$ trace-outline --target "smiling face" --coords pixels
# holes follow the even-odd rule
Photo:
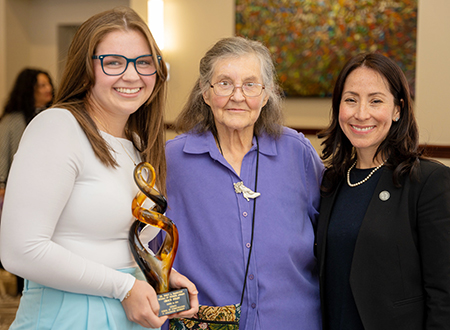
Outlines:
[[[262,108],[267,103],[268,97],[265,90],[257,97],[248,97],[243,95],[241,88],[235,88],[234,93],[230,96],[217,96],[210,87],[203,95],[205,102],[210,106],[213,113],[216,126],[218,133],[225,132],[236,131],[253,135],[253,127],[259,116]],[[240,57],[229,57],[218,60],[215,66],[211,80],[211,84],[215,84],[219,82],[227,82],[236,86],[241,86],[246,83],[252,83],[263,84],[260,60],[254,55],[248,55]]]
[[[372,69],[363,66],[356,69],[349,74],[345,82],[339,110],[339,124],[344,133],[356,149],[358,155],[358,159],[365,157],[372,159],[378,147],[386,137],[394,120],[400,117],[400,107],[394,104],[394,97],[391,93],[387,81],[379,73]]]
[[[89,102],[92,107],[94,112],[101,115],[102,119],[109,118],[114,118],[125,123],[129,116],[148,100],[151,95],[155,85],[156,79],[156,75],[148,76],[141,76],[136,71],[133,63],[129,63],[127,70],[122,74],[118,76],[110,76],[105,74],[102,70],[100,59],[93,59],[95,83],[90,92],[89,97]],[[117,30],[107,34],[96,47],[95,55],[115,54],[122,55],[128,58],[135,58],[142,55],[151,54],[151,51],[146,39],[143,34],[135,30],[125,31]]]

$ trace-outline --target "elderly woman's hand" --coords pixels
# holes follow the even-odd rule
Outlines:
[[[191,309],[181,312],[168,315],[169,318],[188,318],[194,316],[198,311],[199,306],[198,297],[198,292],[195,285],[189,280],[184,276],[179,273],[173,269],[172,269],[169,280],[171,288],[177,289],[182,288],[187,288],[189,293],[189,297]]]

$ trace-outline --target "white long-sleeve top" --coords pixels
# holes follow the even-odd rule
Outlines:
[[[134,165],[129,155],[138,163],[140,157],[130,141],[116,138],[101,131],[103,137],[111,147],[119,166],[115,168],[105,166],[96,156],[83,130],[70,112],[64,109],[49,109],[38,115],[28,126],[24,133],[10,172],[1,223],[1,260],[6,269],[13,273],[43,285],[66,291],[103,296],[122,300],[134,283],[134,276],[115,270],[136,266],[128,244],[128,231],[134,219],[131,212],[131,203],[138,189],[133,180]]]

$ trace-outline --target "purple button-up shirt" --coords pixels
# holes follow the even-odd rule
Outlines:
[[[323,171],[323,165],[311,144],[304,136],[286,127],[278,141],[263,135],[258,138],[260,155],[257,167],[256,138],[253,139],[253,146],[243,160],[239,177],[220,153],[211,132],[202,135],[192,134],[183,134],[168,142],[166,146],[168,173],[167,187],[169,208],[166,214],[178,226],[180,241],[174,267],[197,285],[200,304],[218,306],[240,303],[241,296],[250,246],[254,199],[247,201],[242,195],[235,192],[233,184],[242,181],[246,187],[255,190],[255,173],[258,171],[257,191],[261,194],[256,200],[254,239],[241,317],[240,329],[271,330],[277,329],[316,330],[321,328],[319,294],[316,261],[313,254],[314,236],[312,224],[317,220],[319,201],[319,187]]]

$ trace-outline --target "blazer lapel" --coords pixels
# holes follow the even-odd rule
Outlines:
[[[317,257],[319,261],[320,271],[320,275],[322,276],[324,270],[325,258],[327,235],[328,227],[332,209],[335,202],[337,196],[337,192],[339,191],[343,181],[341,181],[338,185],[334,192],[330,195],[321,198],[321,204],[320,206],[318,224],[316,237],[317,247]]]

